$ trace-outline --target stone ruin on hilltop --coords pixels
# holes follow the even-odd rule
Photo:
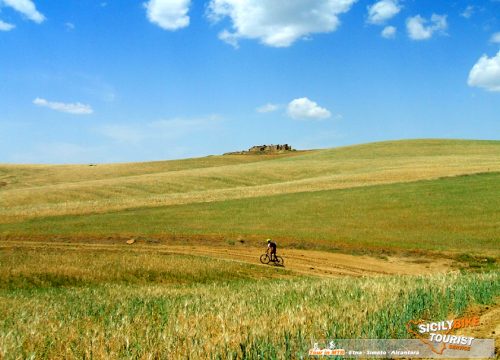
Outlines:
[[[254,146],[249,149],[248,152],[274,152],[287,151],[291,151],[293,150],[291,146],[287,144],[279,145],[264,145]]]
[[[226,153],[223,155],[232,155],[253,154],[273,154],[286,152],[291,151],[295,151],[290,144],[279,144],[275,145],[271,144],[272,145],[261,145],[253,146],[246,151],[242,151]]]

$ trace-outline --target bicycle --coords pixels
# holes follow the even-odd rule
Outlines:
[[[267,253],[260,255],[260,262],[263,264],[268,264],[271,262],[273,262],[275,266],[283,266],[284,268],[284,259],[280,256],[275,256],[275,259],[271,259],[269,255]]]

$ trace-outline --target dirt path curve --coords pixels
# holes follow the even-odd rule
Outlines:
[[[425,274],[448,271],[451,269],[451,260],[422,259],[391,257],[385,259],[367,256],[361,256],[308,250],[282,249],[279,253],[284,259],[286,269],[302,274],[331,277],[344,276],[358,276],[392,274],[406,274],[410,275]],[[251,263],[260,264],[259,257],[266,250],[261,248],[252,248],[244,246],[220,247],[194,246],[169,246],[165,250],[171,252],[207,256],[225,259],[229,259]]]
[[[403,257],[391,257],[383,258],[368,256],[361,256],[321,251],[290,249],[279,249],[277,253],[285,259],[285,269],[303,275],[328,277],[349,276],[368,276],[394,274],[418,275],[449,271],[452,269],[452,260],[446,259]],[[129,245],[125,243],[65,242],[11,241],[1,241],[0,247],[18,247],[71,250],[78,251],[90,250],[105,251],[126,251],[164,253],[203,256],[247,263],[257,264],[261,266],[274,266],[272,265],[262,265],[259,260],[260,255],[265,252],[265,248],[257,248],[239,244],[223,246],[191,245],[187,246],[158,244],[147,244],[139,242]]]
[[[470,328],[463,332],[464,335],[480,339],[494,339],[496,352],[498,358],[500,351],[500,297],[497,297],[495,303],[488,305],[477,305],[472,307],[465,315],[468,316],[479,316],[481,326]]]

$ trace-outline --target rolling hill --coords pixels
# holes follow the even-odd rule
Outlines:
[[[356,248],[455,251],[469,251],[479,253],[498,253],[500,224],[500,141],[436,140],[403,140],[276,155],[231,155],[172,161],[124,164],[74,165],[0,165],[0,194],[2,206],[0,210],[0,238],[46,239],[51,238],[88,238],[97,239],[145,236],[163,241],[190,240],[229,241],[236,239],[257,242],[272,236],[288,247],[311,247],[323,249]]]

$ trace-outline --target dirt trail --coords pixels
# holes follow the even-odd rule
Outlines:
[[[467,331],[463,331],[464,335],[480,339],[495,339],[495,344],[496,354],[500,354],[500,298],[496,298],[496,302],[490,305],[477,305],[471,308],[466,314],[466,316],[480,316],[480,326],[467,329]]]
[[[448,271],[451,269],[451,261],[445,259],[441,260],[431,259],[433,260],[392,257],[385,259],[367,256],[362,256],[307,250],[285,249],[278,252],[285,259],[285,268],[298,273],[317,276],[335,277],[340,276],[354,276],[396,274],[406,274],[410,275],[425,274]],[[165,250],[178,253],[208,256],[212,257],[242,261],[260,265],[259,258],[265,249],[240,246],[226,247],[228,248],[218,247],[196,246],[185,247],[181,246],[170,246]]]
[[[369,276],[389,274],[405,274],[409,275],[428,274],[452,270],[452,259],[434,259],[407,257],[393,257],[382,258],[367,256],[360,256],[309,250],[287,249],[279,249],[278,254],[282,256],[285,262],[285,269],[303,275],[328,277],[349,276]],[[146,252],[184,254],[203,256],[268,266],[273,265],[262,265],[259,260],[260,255],[265,252],[265,248],[257,248],[239,244],[224,246],[191,245],[189,246],[157,244],[153,245],[137,242],[129,245],[124,242],[119,244],[80,243],[13,241],[1,241],[0,247],[21,247],[50,249],[55,248],[79,251],[89,250]]]

